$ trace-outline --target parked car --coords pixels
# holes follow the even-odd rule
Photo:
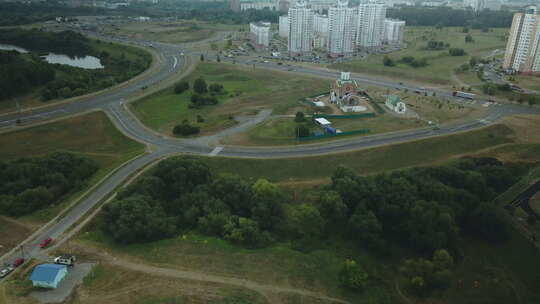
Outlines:
[[[54,263],[57,264],[65,265],[70,266],[74,266],[76,259],[76,257],[71,255],[62,255],[60,256],[59,256],[54,259]]]
[[[39,247],[40,245],[40,249],[41,247],[42,249],[46,247],[52,242],[52,237],[51,239],[50,237],[45,239],[40,243]]]
[[[11,266],[8,266],[0,270],[0,278],[2,278],[6,276],[15,269]]]
[[[25,262],[25,259],[23,258],[18,258],[18,260],[17,258],[13,264],[13,267],[17,267],[21,265]]]

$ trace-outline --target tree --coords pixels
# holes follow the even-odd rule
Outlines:
[[[510,233],[510,225],[508,215],[502,207],[485,202],[478,205],[476,209],[473,211],[469,221],[469,226],[473,231],[487,240],[495,242],[508,240]]]
[[[343,224],[343,220],[347,218],[348,208],[343,202],[339,194],[335,191],[324,191],[319,198],[318,203],[318,208],[322,217],[329,223]]]
[[[203,54],[201,54],[200,57],[200,61],[203,62],[204,60],[205,59]]]
[[[206,81],[202,78],[198,78],[194,81],[193,88],[193,89],[196,93],[201,94],[208,92],[208,89]]]
[[[261,231],[259,227],[257,222],[251,219],[240,217],[231,217],[230,221],[225,225],[225,238],[235,243],[253,248],[267,246],[272,240],[270,234],[266,231]]]
[[[462,56],[466,54],[464,50],[460,48],[450,48],[449,50],[449,54],[452,56]]]
[[[385,55],[383,58],[383,65],[386,66],[390,66],[388,67],[395,66],[395,64],[393,60],[389,57]]]
[[[368,273],[354,260],[348,258],[343,264],[341,269],[339,273],[339,279],[340,285],[346,288],[355,290],[359,290],[363,289],[366,285],[368,281],[369,277]]]
[[[180,94],[184,92],[189,89],[189,83],[186,81],[182,81],[178,83],[175,86],[174,90],[175,94]]]
[[[433,262],[435,270],[445,270],[449,269],[453,266],[454,260],[453,262],[453,257],[449,254],[447,250],[443,249],[439,249],[434,252],[433,257]]]
[[[182,123],[177,125],[173,128],[173,132],[175,135],[188,136],[197,134],[200,132],[200,128],[197,126],[190,125],[189,122],[184,122]]]
[[[301,124],[296,126],[296,132],[297,137],[306,137],[310,136],[310,131],[309,126],[308,128],[305,124]]]
[[[139,195],[120,200],[115,200],[103,207],[103,220],[102,229],[117,242],[126,244],[131,243],[137,243],[157,240],[166,237],[172,236],[175,230],[174,221],[167,216],[159,204],[147,197]]]
[[[225,174],[220,176],[215,179],[210,188],[212,196],[218,197],[230,208],[232,213],[244,217],[251,217],[252,199],[252,193],[250,185],[242,178],[236,175]]]
[[[251,187],[253,203],[253,206],[251,210],[252,218],[257,221],[258,221],[262,228],[266,230],[270,230],[274,228],[282,221],[284,214],[282,203],[285,199],[285,196],[281,189],[276,185],[271,183],[264,179],[259,179]]]
[[[305,120],[305,116],[303,112],[299,111],[295,114],[295,122],[304,122]]]
[[[473,37],[469,34],[468,33],[465,37],[465,41],[466,43],[470,43],[474,42]]]
[[[221,84],[216,83],[212,83],[211,85],[210,83],[209,90],[210,92],[219,93],[221,93],[224,89],[223,85]]]
[[[305,240],[313,240],[317,239],[321,237],[325,222],[318,209],[314,206],[310,204],[302,204],[294,209],[290,219],[292,224],[293,230],[299,237]]]

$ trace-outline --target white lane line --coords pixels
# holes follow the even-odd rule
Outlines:
[[[178,61],[176,57],[173,57],[174,59],[173,69],[175,69],[177,65]]]
[[[221,146],[218,146],[214,148],[209,154],[209,156],[215,156],[220,153],[223,149],[225,147]]]

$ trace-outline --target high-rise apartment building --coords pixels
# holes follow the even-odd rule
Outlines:
[[[540,72],[540,56],[539,52],[540,36],[540,16],[537,11],[537,7],[529,7],[525,13],[518,13],[514,14],[513,20],[508,40],[503,64],[502,68],[525,73],[536,73]]]
[[[373,2],[369,2],[367,3],[361,3],[358,8],[358,12],[356,22],[356,45],[360,48],[373,48],[382,45],[383,40],[384,22],[386,14],[386,8],[383,3]]]
[[[272,25],[268,22],[259,22],[255,23],[250,23],[250,33],[252,42],[254,43],[257,48],[267,47],[269,46],[270,34],[270,27]]]
[[[486,0],[464,0],[464,6],[472,8],[475,12],[479,12],[483,10],[484,9],[486,4],[485,1]]]
[[[307,7],[306,1],[302,0],[298,0],[294,7],[290,8],[288,13],[289,19],[289,23],[288,50],[293,55],[303,54],[311,51],[313,42],[313,23],[314,15],[312,10]]]
[[[278,33],[280,37],[282,37],[287,38],[289,35],[289,19],[288,15],[284,15],[286,16],[279,16],[279,20]]]
[[[328,16],[315,14],[314,16],[313,29],[315,34],[319,34],[325,36],[329,35],[328,34],[328,29],[329,21]]]
[[[385,19],[384,24],[383,38],[383,42],[392,45],[401,45],[403,40],[404,31],[405,25],[405,21],[393,19]]]
[[[328,50],[331,56],[336,56],[351,55],[354,50],[355,27],[354,20],[355,11],[353,8],[349,8],[348,4],[348,0],[338,0],[336,7],[331,7],[328,12]]]

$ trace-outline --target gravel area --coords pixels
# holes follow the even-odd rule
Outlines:
[[[74,266],[68,268],[68,273],[64,280],[59,284],[58,288],[54,289],[37,289],[30,294],[33,298],[37,299],[41,303],[63,303],[67,297],[71,294],[75,287],[81,284],[83,279],[90,271],[95,264],[93,263],[81,263]]]

